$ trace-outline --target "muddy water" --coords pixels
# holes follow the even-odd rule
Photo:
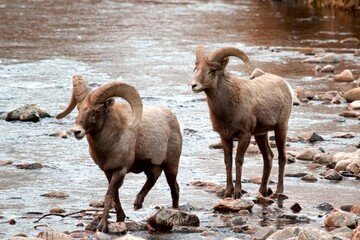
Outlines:
[[[82,73],[93,83],[101,84],[118,78],[137,87],[146,105],[167,105],[176,113],[184,128],[184,144],[178,180],[181,188],[181,205],[193,206],[195,214],[199,216],[203,227],[216,231],[215,239],[232,236],[246,239],[245,235],[237,234],[226,228],[221,215],[213,214],[211,209],[219,198],[189,184],[197,180],[225,184],[225,172],[221,151],[208,149],[208,145],[218,140],[218,135],[211,130],[206,103],[202,101],[204,94],[193,95],[188,86],[192,75],[195,47],[201,43],[210,51],[225,45],[231,45],[246,51],[254,66],[285,77],[294,88],[301,86],[308,90],[319,91],[350,89],[350,84],[334,84],[326,74],[313,74],[313,65],[299,63],[305,56],[299,51],[289,49],[296,47],[319,47],[351,50],[340,54],[342,61],[335,66],[338,73],[345,68],[351,69],[356,78],[360,77],[360,59],[350,52],[359,45],[341,45],[339,40],[349,37],[360,37],[360,20],[349,16],[342,12],[309,9],[298,4],[286,4],[257,1],[109,1],[90,0],[77,3],[70,1],[9,1],[0,2],[0,110],[3,114],[27,103],[36,103],[53,115],[66,108],[71,92],[71,76],[75,73]],[[32,222],[40,216],[28,213],[35,212],[46,214],[53,207],[62,207],[69,213],[88,208],[91,201],[102,199],[107,187],[106,178],[89,157],[86,140],[78,141],[73,138],[63,139],[48,136],[49,134],[71,128],[76,115],[76,110],[66,118],[58,121],[53,118],[43,119],[38,123],[0,122],[0,160],[12,160],[14,164],[39,162],[47,166],[39,170],[21,170],[13,166],[0,167],[0,178],[0,237],[5,239],[18,233],[25,233],[32,236],[39,232]],[[315,208],[319,203],[327,202],[337,207],[346,204],[359,204],[359,182],[349,177],[338,183],[321,180],[315,183],[307,183],[291,178],[286,178],[285,191],[289,198],[283,204],[283,208],[273,206],[267,209],[255,205],[249,224],[273,224],[282,227],[275,217],[264,212],[289,212],[289,207],[297,201],[312,221],[305,226],[322,226],[323,219],[316,216],[321,212]],[[330,138],[333,132],[358,132],[359,121],[349,119],[342,123],[332,121],[347,105],[325,105],[315,102],[294,108],[290,123],[289,136],[294,137],[301,132],[314,130],[327,140],[316,145],[328,151],[355,151],[354,144],[360,140],[358,134],[354,139],[342,140]],[[130,220],[141,221],[154,212],[154,205],[170,205],[170,194],[164,178],[160,178],[145,200],[143,209],[135,212],[132,208],[132,202],[145,179],[143,175],[129,174],[121,190],[121,198],[125,212]],[[74,226],[82,220],[69,218],[52,217],[41,221],[59,231],[84,229]],[[262,165],[260,155],[247,155],[243,172],[244,179],[260,175]],[[239,60],[232,59],[228,68],[235,74],[247,77],[246,69]],[[181,234],[150,235],[146,232],[137,232],[133,235],[157,239],[184,239]],[[50,199],[39,196],[50,191],[63,191],[71,196],[63,200]],[[287,166],[286,173],[311,172],[304,167],[302,161]],[[290,143],[289,149],[300,150],[310,146],[302,143]],[[244,189],[253,193],[257,192],[258,185],[244,183]],[[200,234],[186,234],[188,239],[200,239]],[[17,223],[13,226],[4,222],[12,217]],[[276,181],[277,168],[275,162],[272,179]],[[319,175],[324,169],[313,171]]]

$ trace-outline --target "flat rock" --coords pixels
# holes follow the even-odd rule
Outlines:
[[[253,235],[251,239],[256,240],[265,240],[272,234],[276,231],[276,227],[274,226],[264,226],[266,227],[262,227],[256,231],[254,235]]]
[[[39,169],[43,168],[43,165],[41,163],[35,162],[37,163],[30,163],[22,164],[18,164],[14,165],[16,166],[16,168],[20,169],[31,170],[35,169]]]
[[[346,110],[342,112],[338,115],[345,117],[352,118],[358,118],[360,116],[360,112],[356,111]]]
[[[326,65],[319,70],[319,72],[334,72],[334,66],[329,64],[327,65]]]
[[[352,102],[351,102],[348,107],[349,110],[359,110],[360,108],[360,100],[356,100]]]
[[[243,210],[250,210],[253,208],[254,204],[255,203],[251,200],[243,199],[226,198],[221,200],[220,201],[220,202],[215,205],[214,210],[216,211],[231,212]]]
[[[44,232],[40,232],[37,237],[44,239],[59,240],[73,240],[74,238],[67,234],[59,232],[51,231],[42,231]]]
[[[314,182],[318,181],[317,177],[313,174],[308,174],[306,175],[302,177],[301,176],[301,180],[308,182]]]
[[[38,122],[41,118],[50,117],[52,117],[48,113],[40,108],[35,104],[25,104],[25,105],[18,108],[8,113],[7,114],[4,118],[4,120],[9,121],[14,121],[18,120],[21,121],[25,121]]]
[[[325,172],[321,175],[325,178],[323,179],[338,181],[340,181],[344,178],[334,169],[330,169]]]
[[[321,136],[316,133],[312,131],[308,132],[304,132],[299,134],[298,135],[297,137],[301,140],[305,142],[308,142],[313,143],[319,141],[324,141],[324,137],[323,139]]]
[[[175,226],[193,226],[197,227],[200,225],[200,221],[198,217],[197,216],[193,214],[189,214],[178,210],[172,209],[168,209],[162,208],[164,209],[159,209],[155,214],[148,219],[148,222],[150,226],[156,230],[163,230],[167,231],[172,229]]]
[[[302,61],[304,63],[335,63],[339,62],[339,60],[338,56],[333,53],[329,53],[322,56],[309,58]]]
[[[341,40],[340,43],[347,44],[356,44],[360,42],[360,40],[358,38],[354,37],[349,37],[351,38],[346,38]]]
[[[333,133],[331,137],[334,138],[347,138],[345,139],[353,138],[355,137],[355,133],[353,132],[337,132]]]
[[[69,197],[69,195],[63,192],[56,191],[52,191],[54,192],[50,192],[45,194],[39,195],[41,196],[51,198],[56,198],[63,199]]]
[[[13,164],[13,161],[7,160],[0,160],[0,166],[4,166]]]

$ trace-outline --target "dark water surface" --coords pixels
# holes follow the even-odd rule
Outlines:
[[[335,84],[327,74],[313,74],[313,64],[302,64],[301,60],[306,57],[302,52],[290,49],[302,47],[334,48],[339,50],[342,61],[334,66],[337,73],[349,67],[356,78],[360,77],[360,59],[351,52],[360,46],[339,44],[339,40],[349,37],[360,37],[360,19],[329,9],[313,10],[294,3],[285,4],[260,1],[103,1],[99,0],[77,1],[48,1],[38,0],[22,1],[2,0],[0,4],[0,112],[5,113],[28,103],[35,103],[54,115],[66,107],[71,94],[71,76],[75,73],[85,74],[90,82],[101,84],[118,78],[133,85],[139,90],[145,105],[167,105],[176,113],[184,129],[184,143],[178,179],[181,190],[180,205],[192,205],[201,221],[201,226],[216,231],[215,239],[233,236],[246,239],[245,235],[235,233],[225,227],[220,215],[212,213],[212,207],[219,199],[214,195],[190,185],[195,180],[225,184],[225,169],[221,150],[209,150],[208,145],[218,141],[218,135],[212,131],[206,103],[200,100],[206,96],[202,93],[195,96],[188,86],[193,73],[195,47],[201,43],[209,51],[228,45],[238,47],[249,55],[253,66],[286,78],[294,88],[301,86],[310,91],[342,90],[352,88],[351,84]],[[77,114],[76,110],[62,121],[51,118],[44,119],[37,123],[0,122],[0,160],[12,160],[14,164],[38,162],[48,166],[40,170],[21,170],[13,166],[0,167],[0,228],[0,238],[6,239],[18,233],[24,233],[33,236],[40,231],[33,229],[33,222],[39,216],[29,216],[29,212],[48,213],[51,208],[62,207],[69,213],[88,208],[90,202],[102,199],[107,189],[107,179],[89,157],[86,140],[62,139],[48,136],[49,134],[71,128]],[[327,151],[356,151],[354,144],[360,141],[358,120],[349,119],[343,123],[333,122],[339,113],[347,108],[347,104],[335,105],[324,105],[317,101],[294,108],[289,127],[289,137],[296,137],[299,133],[314,130],[327,140],[315,145],[323,147]],[[287,212],[294,202],[298,202],[303,208],[302,214],[307,214],[312,221],[304,226],[323,226],[323,219],[317,217],[320,211],[315,208],[319,203],[327,202],[337,207],[346,204],[359,204],[359,181],[349,177],[338,183],[322,180],[315,183],[307,183],[297,179],[285,178],[285,194],[289,196],[280,211]],[[144,201],[144,209],[134,212],[132,204],[145,179],[144,175],[129,174],[120,192],[125,212],[130,220],[143,220],[153,213],[156,205],[170,206],[170,193],[163,175]],[[261,156],[247,154],[242,175],[245,179],[261,175],[262,167]],[[42,221],[58,231],[84,229],[75,226],[81,220],[53,217]],[[276,224],[276,218],[263,219],[263,207],[256,205],[248,224]],[[248,78],[246,67],[238,60],[232,59],[228,67],[233,73]],[[150,235],[146,232],[135,232],[134,235],[152,239],[184,239],[181,234]],[[64,200],[49,199],[39,196],[50,191],[63,191],[71,196]],[[286,173],[309,172],[301,161],[287,166]],[[356,132],[356,137],[352,139],[331,139],[332,132]],[[311,146],[303,143],[290,143],[289,149],[300,151]],[[244,183],[243,189],[256,194],[258,185]],[[199,234],[187,234],[188,239],[203,239]],[[5,222],[12,217],[18,222],[11,226]],[[272,179],[276,181],[277,165],[275,161]],[[319,174],[325,168],[312,172]]]

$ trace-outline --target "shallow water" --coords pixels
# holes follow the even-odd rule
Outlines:
[[[248,54],[254,67],[285,77],[294,88],[301,86],[312,91],[342,90],[352,88],[351,84],[334,84],[330,75],[313,73],[314,65],[300,63],[306,56],[293,48],[303,47],[347,49],[346,53],[339,53],[343,61],[335,65],[337,73],[349,67],[356,78],[360,77],[360,58],[350,53],[360,45],[343,45],[338,41],[348,37],[360,37],[360,19],[351,17],[343,12],[334,12],[329,9],[313,10],[294,3],[283,4],[259,1],[114,1],[89,0],[78,3],[71,1],[8,1],[0,2],[0,112],[5,113],[28,103],[36,103],[53,115],[66,108],[71,92],[71,76],[75,73],[85,74],[90,82],[101,84],[118,78],[133,85],[139,90],[145,105],[167,105],[176,113],[185,131],[183,148],[178,179],[181,188],[180,203],[194,206],[194,213],[200,217],[202,226],[217,232],[214,238],[219,239],[227,236],[246,237],[226,229],[220,215],[212,213],[212,207],[219,200],[216,196],[189,184],[198,180],[225,185],[225,171],[221,150],[211,150],[207,147],[220,139],[212,130],[203,93],[196,95],[191,92],[188,84],[192,78],[194,63],[194,48],[202,43],[208,51],[227,45],[238,47]],[[64,207],[68,213],[90,208],[88,204],[93,201],[102,199],[107,187],[106,177],[90,159],[85,140],[78,141],[74,138],[62,139],[48,136],[49,134],[71,128],[77,113],[75,111],[61,121],[53,118],[42,119],[39,123],[0,122],[0,160],[12,160],[14,164],[38,162],[48,166],[40,170],[21,170],[13,166],[0,167],[0,235],[4,239],[21,232],[32,236],[40,231],[33,229],[33,221],[42,215],[28,215],[29,212],[48,213],[52,207]],[[348,119],[342,124],[333,121],[348,105],[324,105],[319,102],[312,102],[306,105],[295,107],[289,125],[289,137],[296,137],[299,133],[312,130],[323,136],[326,141],[315,144],[329,151],[355,151],[354,144],[360,141],[359,135],[352,139],[331,139],[332,132],[357,132],[359,121]],[[308,183],[292,178],[285,178],[285,192],[289,197],[279,211],[287,212],[295,201],[303,207],[302,213],[310,215],[312,226],[322,226],[323,219],[316,216],[321,212],[315,208],[319,203],[327,202],[337,207],[346,204],[359,204],[359,181],[349,178],[337,183],[321,180],[315,183]],[[121,199],[128,218],[132,220],[143,220],[153,212],[156,205],[171,205],[170,194],[164,177],[160,178],[145,200],[143,209],[135,212],[132,208],[132,203],[145,180],[145,175],[128,174],[121,190]],[[261,175],[262,163],[260,155],[247,154],[243,171],[244,179]],[[74,226],[81,220],[52,217],[41,221],[47,223],[58,231],[82,229]],[[238,60],[232,59],[228,67],[234,74],[247,77],[246,67]],[[182,239],[182,234],[151,235],[146,232],[135,232],[134,235],[157,239]],[[256,205],[250,217],[250,224],[263,224],[263,208]],[[50,191],[63,191],[71,196],[64,200],[49,199],[39,196]],[[310,172],[299,162],[287,166],[286,173]],[[289,149],[300,150],[311,145],[301,143],[290,143]],[[243,188],[252,194],[257,191],[258,185],[244,183]],[[272,179],[276,181],[277,165],[274,160]],[[198,234],[187,234],[188,239],[203,238]],[[12,226],[5,222],[12,217],[18,222]],[[277,218],[271,217],[265,222],[272,225]],[[318,174],[324,169],[313,171]]]

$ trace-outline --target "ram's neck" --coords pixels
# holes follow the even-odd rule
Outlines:
[[[242,97],[243,85],[242,81],[231,76],[227,76],[219,80],[218,85],[215,91],[207,95],[207,100],[210,112],[210,118],[212,122],[213,129],[223,135],[231,136],[233,134],[230,130],[233,124],[233,120],[232,116],[237,113],[237,107],[241,101],[243,101]]]

